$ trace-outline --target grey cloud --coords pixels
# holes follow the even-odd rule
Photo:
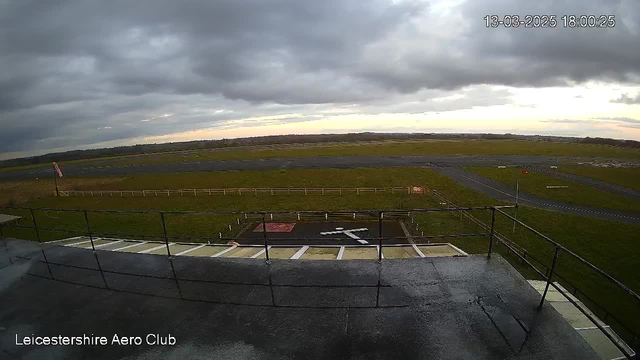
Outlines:
[[[227,128],[245,118],[300,113],[299,117],[268,121],[311,121],[327,115],[323,112],[336,108],[369,113],[445,111],[511,103],[510,93],[490,90],[489,84],[527,87],[569,85],[593,79],[640,84],[640,20],[632,14],[640,14],[640,2],[633,0],[602,1],[590,0],[524,2],[512,0],[466,1],[445,16],[426,1],[356,0],[299,1],[201,0],[178,2],[171,0],[106,1],[90,0],[42,1],[0,0],[0,68],[9,70],[0,73],[0,152],[83,145],[208,128]],[[499,14],[569,14],[579,8],[583,13],[616,14],[618,23],[614,29],[486,29],[482,19],[488,12]],[[618,102],[635,103],[638,99],[624,96]],[[158,117],[165,113],[175,114],[167,118]]]
[[[627,94],[622,94],[619,98],[610,100],[613,103],[620,103],[630,105],[636,104],[640,104],[640,93],[634,97]]]
[[[584,119],[555,119],[543,120],[542,122],[558,124],[565,124],[588,125],[602,125],[611,124],[622,127],[627,128],[640,128],[640,120],[631,118],[623,117],[598,117],[600,118]]]

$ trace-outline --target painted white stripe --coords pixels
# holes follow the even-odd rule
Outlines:
[[[98,248],[110,245],[120,243],[124,241],[122,240],[117,240],[119,241],[114,241],[99,245],[96,245],[95,248]]]
[[[417,244],[412,244],[413,249],[415,250],[418,255],[422,258],[426,257],[422,252],[416,245]]]
[[[148,249],[137,252],[139,254],[144,254],[160,249],[167,246],[165,245],[167,244],[162,244],[162,245]],[[172,243],[170,243],[167,245],[171,246],[174,244]]]
[[[143,242],[137,242],[134,244],[126,246],[119,248],[111,250],[113,251],[119,251],[143,244],[148,243],[145,241],[141,241]]]
[[[75,246],[83,244],[88,243],[91,241],[89,240],[85,240],[87,241],[76,242],[78,243],[67,244],[66,246]]]
[[[175,254],[175,256],[180,256],[196,250],[201,248],[205,246],[206,246],[206,244],[202,244],[204,245],[197,246]]]
[[[467,253],[455,246],[449,243],[446,244],[451,247],[455,250],[459,252],[465,256],[468,256],[468,253]]]
[[[345,248],[344,246],[341,246],[338,254],[336,259],[338,260],[342,260],[344,254]]]
[[[263,249],[261,250],[257,253],[250,257],[251,258],[256,258],[260,256],[265,253],[265,249]],[[268,249],[271,249],[271,246],[268,246]]]
[[[573,328],[576,330],[587,330],[600,329],[596,326],[591,326],[593,327],[587,327]],[[610,328],[610,326],[608,325],[602,325],[603,328]]]
[[[219,257],[219,256],[224,254],[236,248],[237,246],[238,245],[234,245],[222,251],[211,256],[212,258],[215,257]]]
[[[298,250],[290,259],[299,259],[309,248],[309,246],[304,246]]]
[[[75,236],[77,237],[73,237],[62,239],[51,241],[46,242],[43,244],[47,244],[56,243],[69,240],[73,240],[83,238],[83,236]]]
[[[376,245],[376,251],[377,251],[376,255],[378,255],[378,251],[381,257],[381,259],[384,259],[384,255],[382,251],[380,250],[380,246]]]

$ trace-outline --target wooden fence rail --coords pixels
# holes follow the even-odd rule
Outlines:
[[[59,196],[76,196],[99,197],[109,196],[126,197],[140,196],[144,197],[151,196],[193,196],[204,195],[208,196],[217,195],[282,195],[300,194],[309,195],[313,194],[326,195],[334,195],[353,194],[360,195],[361,193],[372,194],[406,194],[410,195],[419,194],[424,194],[428,192],[427,187],[411,186],[406,187],[374,188],[363,187],[349,188],[322,187],[316,188],[222,188],[200,189],[162,189],[140,190],[59,190]]]

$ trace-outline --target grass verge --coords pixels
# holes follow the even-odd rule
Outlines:
[[[640,201],[631,199],[586,185],[572,181],[557,179],[551,176],[533,172],[526,174],[522,174],[520,168],[514,167],[510,167],[501,169],[496,167],[469,167],[465,169],[485,177],[500,182],[513,188],[515,193],[516,182],[519,178],[520,187],[520,191],[541,197],[574,204],[614,209],[635,212],[640,212]],[[555,188],[547,189],[548,185],[568,186],[568,188]]]
[[[633,189],[640,190],[640,168],[622,168],[575,166],[561,166],[558,170],[567,173],[589,177],[595,179],[627,187]]]

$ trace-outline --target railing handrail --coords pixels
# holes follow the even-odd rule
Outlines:
[[[612,282],[635,298],[640,301],[640,296],[631,289],[607,273],[596,266],[552,239],[527,225],[519,220],[503,211],[498,208],[495,208],[498,212],[526,228],[555,246],[561,250],[567,253],[597,272],[608,280]]]
[[[319,215],[330,214],[361,214],[396,213],[421,212],[438,212],[461,211],[489,210],[493,208],[513,208],[516,206],[510,205],[504,206],[487,206],[454,208],[423,208],[407,209],[365,210],[346,210],[324,211],[319,210],[265,211],[176,211],[146,210],[120,210],[98,209],[79,209],[57,208],[36,208],[13,206],[0,206],[0,209],[53,211],[72,212],[81,212],[85,211],[93,213],[108,213],[141,214],[183,214],[188,215],[193,214],[208,215],[267,215],[272,214],[276,215],[285,214],[315,214]]]

